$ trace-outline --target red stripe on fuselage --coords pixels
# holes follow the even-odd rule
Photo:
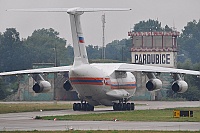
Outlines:
[[[70,78],[71,83],[74,84],[80,84],[95,85],[103,85],[104,79],[102,78],[96,77],[92,78],[94,77],[74,77]]]
[[[71,77],[70,80],[72,84],[78,84],[93,85],[103,85],[110,86],[112,90],[113,89],[135,89],[136,87],[136,82],[125,82],[122,84],[117,83],[119,82],[111,82],[110,78],[106,78],[92,77]]]

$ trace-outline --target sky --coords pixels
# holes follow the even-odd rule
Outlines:
[[[101,16],[105,13],[106,22],[105,27],[105,44],[112,42],[114,40],[120,40],[125,38],[129,38],[128,33],[134,26],[134,25],[140,21],[151,19],[161,21],[163,28],[166,24],[170,27],[174,27],[180,32],[187,24],[187,22],[200,19],[200,0],[0,0],[0,31],[1,33],[5,32],[6,28],[15,28],[20,34],[20,38],[26,38],[32,34],[34,30],[37,30],[43,28],[52,28],[60,33],[59,36],[67,40],[67,45],[72,44],[71,30],[69,20],[69,15],[66,13],[41,13],[19,12],[9,12],[5,9],[19,9],[42,8],[71,8],[75,7],[92,8],[131,8],[131,11],[121,12],[112,12],[84,13],[81,17],[81,23],[86,45],[97,45],[102,46],[102,25]]]

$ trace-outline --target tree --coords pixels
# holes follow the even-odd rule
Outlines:
[[[164,29],[164,31],[168,32],[172,32],[173,31],[172,28],[170,28],[167,24]]]
[[[0,61],[1,71],[9,71],[14,70],[23,69],[27,67],[27,63],[29,63],[27,59],[23,54],[25,51],[25,53],[28,52],[28,49],[24,46],[22,41],[20,41],[19,32],[15,31],[17,30],[13,28],[9,28],[1,35],[0,40],[1,40],[0,45],[1,49],[0,47],[1,56]]]
[[[86,47],[89,61],[91,59],[101,59],[102,52],[100,51],[103,50],[98,48],[100,47],[97,46],[89,45]]]
[[[5,87],[5,86],[2,79],[0,79],[0,100],[2,100],[6,98],[7,94]]]
[[[65,59],[66,61],[66,65],[72,65],[74,60],[74,54],[73,47],[70,45],[68,45],[66,50],[66,54],[65,52],[67,58]]]
[[[59,33],[53,29],[52,28],[48,29],[44,29],[44,28],[42,29],[36,30],[31,34],[33,35],[29,36],[25,42],[28,47],[33,50],[32,51],[31,54],[33,58],[32,57],[32,62],[35,63],[55,63],[55,58],[57,58],[58,64],[55,65],[58,65],[60,61],[61,62],[67,58],[66,50],[67,50],[65,46],[66,44],[66,40],[63,39],[58,37]]]
[[[163,29],[161,26],[161,22],[157,21],[159,20],[154,20],[150,19],[146,21],[140,21],[139,23],[135,24],[134,29],[134,31],[139,32],[146,32],[161,31],[172,31],[172,30],[167,24]]]
[[[191,58],[192,63],[196,63],[200,62],[200,57],[199,59],[200,53],[199,54],[200,48],[200,19],[198,22],[195,20],[192,21],[187,23],[187,26],[185,26],[179,39],[178,40],[179,43],[178,44],[180,49],[180,53],[184,54],[185,59],[189,58],[190,60]]]
[[[4,67],[2,59],[3,57],[2,58],[3,48],[3,36],[1,32],[0,33],[0,51],[1,55],[0,62],[0,72],[4,71],[3,70],[3,65]]]
[[[129,62],[131,58],[131,54],[130,49],[132,45],[131,39],[124,39],[120,40],[115,40],[110,43],[106,45],[106,59],[118,60],[119,61],[125,62]]]
[[[188,100],[200,100],[200,81],[198,77],[196,76],[189,75],[185,75],[184,81],[185,80],[188,84],[188,89],[185,93],[179,94],[176,96],[184,98]],[[180,63],[178,64],[178,68],[187,69],[195,70],[199,71],[200,69],[200,63],[196,64],[194,64],[190,61],[192,60],[187,59],[184,63]]]

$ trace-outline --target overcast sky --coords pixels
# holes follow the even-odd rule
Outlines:
[[[146,20],[150,19],[159,20],[162,24],[162,26],[169,25],[167,26],[171,27],[175,26],[179,32],[187,25],[187,22],[200,19],[200,0],[0,0],[0,32],[5,32],[6,28],[16,28],[19,33],[21,38],[26,38],[32,34],[34,30],[44,28],[52,28],[59,32],[61,37],[65,38],[68,44],[72,44],[71,34],[71,30],[69,22],[69,16],[65,13],[39,13],[6,12],[5,9],[17,9],[24,8],[22,9],[33,8],[69,8],[74,7],[105,8],[132,8],[132,11],[124,12],[105,12],[106,18],[105,40],[106,44],[111,42],[113,40],[120,40],[125,38],[129,38],[127,32],[137,23],[142,20]],[[85,39],[86,44],[98,45],[102,45],[102,26],[101,17],[104,12],[100,12],[98,13],[86,13],[81,16],[82,29]]]

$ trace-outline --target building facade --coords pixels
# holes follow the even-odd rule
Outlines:
[[[130,31],[132,32],[128,32],[128,37],[129,35],[132,40],[131,57],[131,62],[134,64],[140,64],[147,65],[160,66],[167,67],[176,68],[177,56],[177,37],[178,37],[180,33],[175,31],[171,32],[138,32]],[[163,82],[163,88],[159,91],[155,91],[151,92],[147,91],[146,86],[146,81],[147,83],[148,79],[146,76],[141,73],[137,72],[135,72],[137,83],[137,90],[135,95],[132,100],[153,100],[162,99],[166,94],[167,88],[168,90],[172,81],[172,80],[169,75],[165,74],[161,74],[159,77]]]

